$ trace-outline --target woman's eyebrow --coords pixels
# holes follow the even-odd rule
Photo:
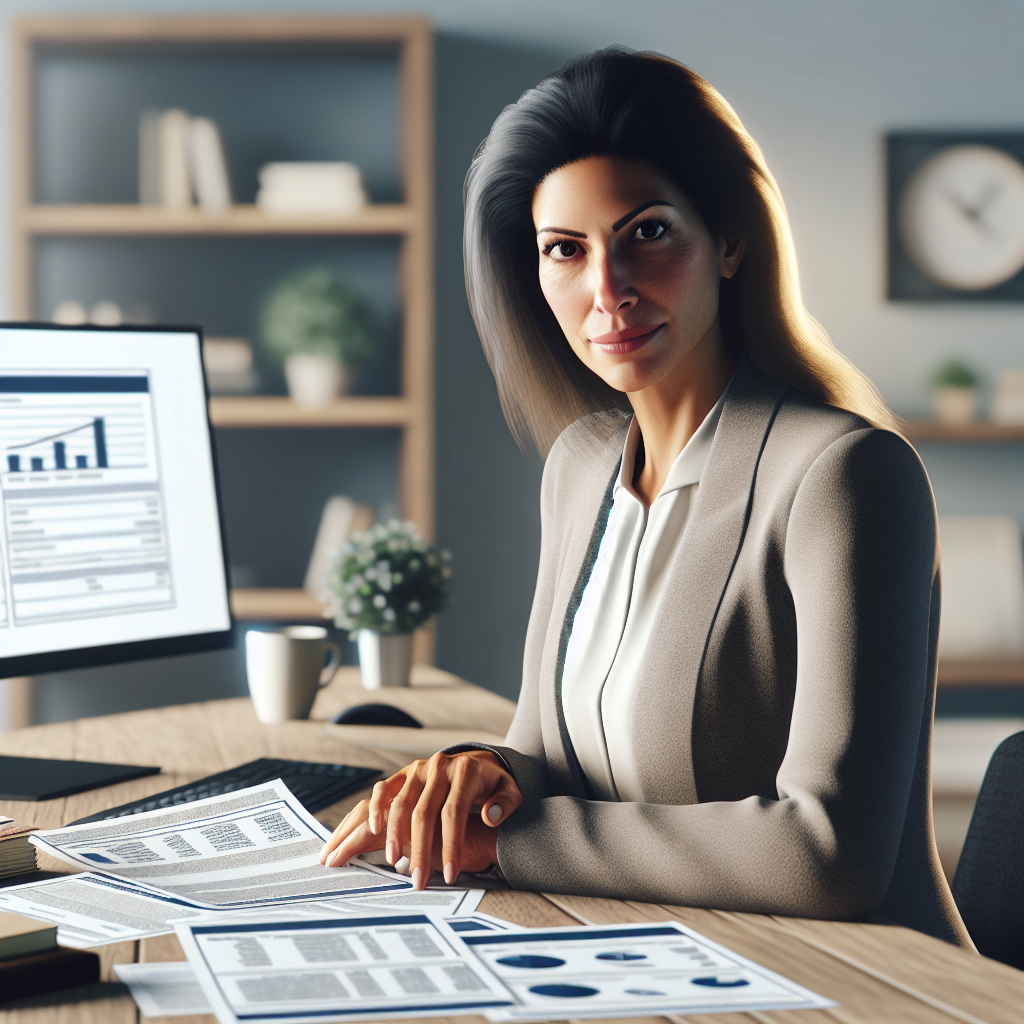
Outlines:
[[[537,230],[538,235],[547,232],[565,234],[576,238],[587,239],[587,234],[569,229],[565,229],[557,227],[543,227]]]
[[[674,208],[670,202],[662,199],[654,199],[639,206],[621,218],[612,225],[613,232],[617,232],[633,218],[638,214],[647,209],[654,206],[666,206]]]

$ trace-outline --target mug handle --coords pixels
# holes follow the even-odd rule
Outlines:
[[[318,686],[321,688],[329,684],[340,665],[341,657],[341,651],[339,645],[333,642],[327,642],[326,646],[330,654],[329,658],[321,672]]]

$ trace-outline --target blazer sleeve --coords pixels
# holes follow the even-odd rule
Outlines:
[[[517,888],[747,911],[834,918],[860,917],[875,912],[892,877],[907,807],[928,686],[930,608],[938,600],[937,529],[931,488],[915,451],[895,434],[866,428],[836,439],[815,461],[798,487],[787,525],[784,573],[793,597],[798,631],[797,681],[788,747],[777,777],[777,800],[754,796],[738,801],[672,805],[602,802],[546,793],[538,762],[539,728],[533,704],[527,699],[508,739],[517,750],[500,750],[526,797],[524,804],[498,831],[498,860],[505,877]]]

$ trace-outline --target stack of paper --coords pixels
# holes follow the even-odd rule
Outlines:
[[[359,169],[354,164],[339,162],[292,162],[267,164],[259,171],[260,189],[257,196],[257,205],[268,214],[353,214],[367,203],[367,197]]]
[[[84,949],[111,942],[136,940],[170,932],[177,922],[194,920],[208,912],[226,913],[309,904],[291,914],[357,915],[429,907],[448,914],[473,910],[482,893],[458,889],[417,893],[407,879],[366,867],[326,868],[319,865],[319,853],[330,832],[306,811],[280,780],[184,805],[111,820],[33,833],[31,843],[84,872],[0,889],[0,909],[59,924],[60,945]]]
[[[29,835],[36,830],[31,827],[19,827],[13,824],[12,819],[0,816],[0,879],[34,872],[37,868],[36,851],[29,841]]]

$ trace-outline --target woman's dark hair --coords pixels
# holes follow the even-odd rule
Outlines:
[[[706,80],[685,66],[663,56],[614,47],[576,58],[504,110],[475,156],[465,181],[465,269],[469,304],[494,375],[507,421],[520,444],[531,438],[543,454],[568,423],[592,411],[629,408],[625,398],[593,373],[573,353],[542,294],[538,278],[538,255],[531,209],[536,187],[554,170],[592,156],[622,157],[652,165],[687,196],[712,234],[743,236],[747,248],[738,272],[720,285],[720,314],[724,337],[734,351],[745,353],[763,372],[807,395],[859,414],[878,426],[896,430],[899,424],[869,380],[835,349],[825,332],[803,308],[790,227],[781,196],[759,149],[727,102]]]

